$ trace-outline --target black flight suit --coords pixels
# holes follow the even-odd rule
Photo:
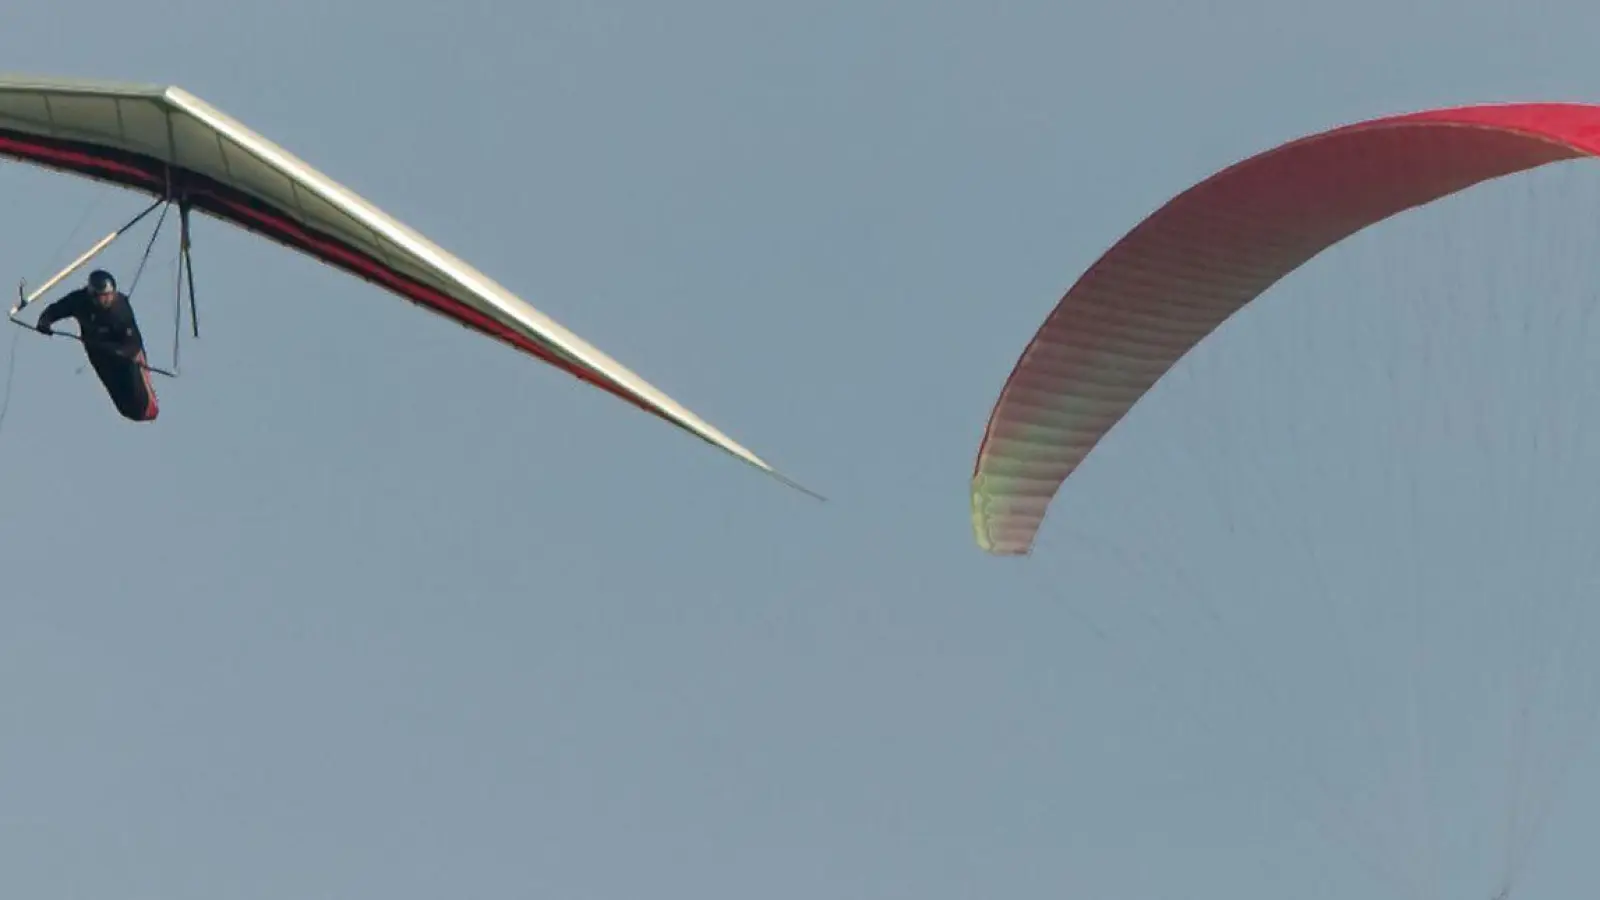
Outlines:
[[[87,357],[119,412],[129,420],[145,422],[157,419],[159,406],[147,366],[142,337],[128,296],[119,291],[109,305],[103,307],[87,289],[81,287],[48,306],[39,317],[37,327],[44,332],[55,321],[72,318],[78,322]]]

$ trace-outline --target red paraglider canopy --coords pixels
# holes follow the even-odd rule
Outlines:
[[[1371,224],[1488,180],[1566,159],[1600,154],[1600,105],[1533,103],[1441,109],[1370,120],[1293,141],[1225,169],[1172,199],[1112,247],[1068,291],[1027,347],[997,400],[978,454],[971,489],[973,523],[978,544],[991,554],[1027,554],[1051,500],[1060,486],[1101,439],[1182,356],[1245,304],[1325,249]]]

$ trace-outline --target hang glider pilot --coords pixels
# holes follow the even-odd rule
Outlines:
[[[74,290],[48,306],[41,314],[35,326],[42,334],[51,335],[53,322],[69,318],[77,320],[88,360],[120,414],[131,421],[146,422],[157,419],[159,407],[149,370],[143,341],[129,297],[118,290],[114,277],[104,269],[90,273],[86,286]]]

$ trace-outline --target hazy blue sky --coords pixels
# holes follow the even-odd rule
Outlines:
[[[1365,0],[1337,3],[498,2],[24,0],[0,13],[0,69],[180,84],[229,112],[467,259],[831,500],[819,505],[602,393],[316,263],[207,218],[194,233],[201,325],[153,428],[118,421],[75,346],[22,335],[0,446],[0,894],[32,898],[690,898],[698,900],[1489,897],[1500,867],[1507,681],[1486,659],[1533,597],[1581,598],[1595,495],[1583,454],[1504,439],[1508,422],[1578,428],[1600,392],[1583,380],[1589,333],[1537,316],[1525,333],[1481,314],[1440,338],[1449,287],[1422,305],[1314,302],[1328,261],[1217,341],[1084,469],[1028,562],[984,558],[970,539],[965,480],[994,394],[1048,307],[1091,259],[1163,198],[1235,159],[1307,131],[1386,112],[1478,100],[1600,98],[1593,5]],[[39,281],[141,201],[32,169],[0,168],[0,275]],[[1516,897],[1570,898],[1591,889],[1596,782],[1583,755],[1566,782]],[[1371,256],[1352,269],[1418,300],[1461,264],[1419,227],[1404,246],[1441,251]],[[1409,849],[1427,805],[1441,844],[1395,857],[1445,889],[1399,893],[1336,840]],[[171,359],[170,241],[135,295],[156,362]],[[1438,713],[1412,722],[1405,672],[1369,662],[1388,649],[1420,664]],[[1436,381],[1387,380],[1369,360],[1402,360],[1437,339]],[[1408,597],[1438,602],[1438,652],[1411,652]],[[1441,390],[1492,424],[1468,440],[1429,398]],[[1567,307],[1582,310],[1588,243],[1570,242]],[[142,248],[142,232],[106,258],[127,278]],[[1296,616],[1318,608],[1347,631],[1335,656],[1333,633]],[[1198,612],[1209,604],[1232,629],[1219,642]],[[1415,746],[1433,781],[1407,775]]]

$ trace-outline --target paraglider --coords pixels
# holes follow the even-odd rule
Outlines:
[[[1369,120],[1292,141],[1234,165],[1180,194],[1142,222],[1095,262],[1049,314],[1004,385],[984,432],[970,484],[972,525],[978,546],[995,555],[1027,554],[1056,491],[1097,444],[1180,358],[1243,306],[1322,251],[1372,224],[1488,180],[1564,160],[1600,154],[1600,107],[1580,104],[1528,103],[1439,109]]]
[[[1558,165],[1600,156],[1600,105],[1522,103],[1438,109],[1373,119],[1293,140],[1225,168],[1167,201],[1095,260],[1052,309],[1005,380],[986,425],[970,479],[970,527],[980,549],[997,557],[1032,555],[1056,493],[1138,404],[1160,411],[1160,438],[1128,441],[1130,466],[1097,482],[1114,500],[1063,527],[1063,544],[1077,545],[1073,571],[1046,574],[1043,587],[1089,622],[1079,652],[1107,644],[1117,681],[1149,674],[1163,721],[1179,722],[1241,762],[1237,771],[1400,896],[1513,897],[1600,719],[1600,624],[1593,615],[1591,553],[1580,526],[1596,508],[1585,466],[1592,460],[1595,293],[1593,194],[1578,200],[1577,179],[1598,180],[1593,165]],[[1541,182],[1561,199],[1539,210],[1508,204],[1490,216],[1456,214],[1534,192]],[[1267,293],[1284,301],[1228,336],[1212,334]],[[1376,290],[1357,279],[1363,249],[1375,263]],[[1186,499],[1216,501],[1217,516],[1188,515]],[[1144,451],[1167,453],[1162,472],[1137,463]],[[1051,569],[1052,553],[1040,553],[1018,576]],[[1222,468],[1205,469],[1206,450],[1221,447]],[[1447,830],[1470,842],[1452,859]],[[1314,294],[1339,307],[1300,304]]]
[[[0,78],[0,155],[149,194],[156,198],[150,209],[177,205],[180,214],[183,263],[179,277],[188,276],[192,321],[195,311],[188,213],[194,210],[242,228],[369,281],[406,300],[539,359],[675,425],[739,459],[799,489],[764,460],[457,257],[236,120],[179,87],[49,78]],[[21,296],[11,311],[13,320],[46,289],[84,264],[133,226],[131,222],[101,240],[41,288]]]

